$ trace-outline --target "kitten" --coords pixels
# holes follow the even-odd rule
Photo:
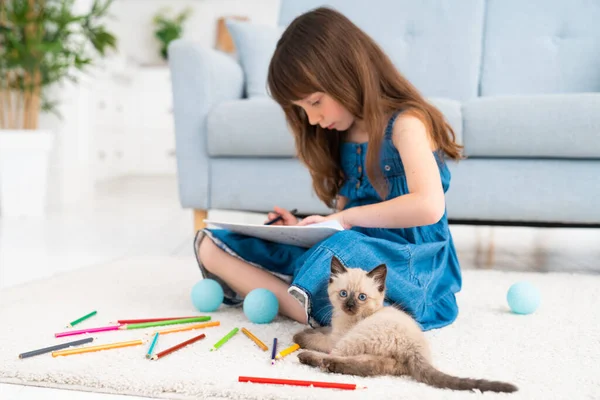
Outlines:
[[[383,263],[369,272],[355,268],[345,268],[337,258],[333,256],[331,264],[331,275],[328,287],[328,294],[333,306],[333,312],[331,326],[314,329],[310,328],[294,335],[294,342],[311,351],[303,351],[297,356],[302,363],[336,373],[365,376],[390,375],[410,375],[416,380],[438,388],[447,388],[457,390],[474,390],[500,392],[513,392],[519,389],[512,384],[503,382],[454,377],[441,372],[431,364],[430,350],[424,334],[414,319],[406,313],[394,307],[384,307],[385,283],[387,268]]]

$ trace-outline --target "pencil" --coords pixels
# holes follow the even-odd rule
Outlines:
[[[275,358],[277,349],[277,338],[274,338],[273,342],[272,353],[271,360],[271,362],[273,366],[275,362]]]
[[[180,319],[185,319],[194,318],[198,316],[185,316],[187,317],[181,317],[163,318],[159,318],[137,319],[128,319],[118,320],[117,323],[122,324],[136,324],[141,323],[156,322],[173,320]]]
[[[351,384],[327,382],[296,380],[269,378],[253,377],[239,376],[238,381],[243,382],[270,384],[290,385],[297,386],[310,386],[322,388],[345,389],[345,390],[366,389],[366,387],[359,387],[355,384]]]
[[[112,326],[100,327],[93,328],[89,328],[81,330],[76,330],[63,332],[59,333],[55,333],[56,338],[81,334],[90,333],[109,331],[117,330],[122,326],[120,325],[116,325]]]
[[[156,332],[152,341],[147,352],[146,357],[146,358],[150,359],[152,355],[152,353],[158,339],[159,333],[160,332]]]
[[[91,352],[127,347],[141,345],[145,342],[142,340],[135,340],[133,341],[121,342],[103,345],[85,347],[77,349],[56,351],[52,353],[53,357],[61,356],[65,356],[77,354],[81,354]]]
[[[173,328],[165,330],[160,331],[156,332],[162,335],[172,333],[185,331],[204,328],[209,327],[219,326],[220,325],[220,321],[210,321],[212,322],[201,323],[179,328]]]
[[[94,340],[93,336],[88,338],[79,340],[65,343],[52,346],[19,354],[19,358],[21,359],[30,357],[58,350],[64,349],[69,347],[76,346],[88,343]]]
[[[277,354],[275,358],[278,359],[280,359],[292,353],[300,348],[301,347],[297,344],[295,344],[283,350],[278,354]]]
[[[283,218],[283,216],[279,215],[279,216],[265,223],[265,225],[270,225],[276,222],[277,222]],[[294,209],[290,211],[291,214],[295,216],[296,212],[297,214],[297,209]]]
[[[268,351],[268,347],[259,339],[249,331],[245,328],[242,328],[242,332],[249,338],[253,341],[264,351]]]
[[[91,313],[84,315],[84,316],[77,319],[68,324],[66,327],[67,328],[73,327],[75,325],[89,318],[97,313],[97,311],[92,311]]]
[[[232,330],[224,337],[215,344],[210,350],[211,351],[215,351],[218,349],[232,337],[237,333],[239,329],[237,327]]]
[[[133,324],[122,325],[119,329],[121,330],[125,330],[138,329],[150,327],[161,326],[187,323],[208,321],[212,318],[209,316],[201,316],[203,317],[198,317],[182,319],[171,320],[152,322],[145,323]]]
[[[206,334],[202,334],[200,335],[192,338],[188,340],[178,344],[170,348],[156,354],[152,356],[151,360],[157,360],[169,354],[182,348],[199,340],[204,338]]]

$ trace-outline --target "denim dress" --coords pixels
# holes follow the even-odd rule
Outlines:
[[[437,223],[425,226],[396,229],[356,227],[334,234],[308,249],[290,245],[275,243],[231,232],[227,230],[206,228],[197,232],[194,242],[194,248],[197,256],[201,240],[207,236],[224,251],[259,268],[269,271],[289,284],[288,292],[300,301],[306,312],[309,324],[314,327],[330,325],[332,307],[327,294],[331,260],[334,255],[348,268],[360,268],[368,271],[383,263],[387,265],[386,292],[385,304],[395,306],[409,313],[425,331],[446,326],[454,321],[458,312],[455,295],[461,288],[461,271],[445,213]],[[366,157],[367,143],[356,143],[344,142],[340,152],[343,171],[346,179],[339,194],[348,198],[345,208],[372,204],[382,201],[366,176]],[[388,181],[388,200],[409,193],[405,172],[399,153],[392,142],[392,129],[397,113],[388,122],[381,151],[381,168]],[[244,298],[234,291],[223,281],[205,269],[197,257],[203,277],[217,280],[222,285],[225,295],[224,303],[228,305],[242,304]],[[444,192],[448,190],[451,174],[442,156],[435,152],[435,157],[438,165]]]

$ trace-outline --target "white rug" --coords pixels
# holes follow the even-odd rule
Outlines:
[[[205,329],[206,339],[157,361],[145,360],[147,345],[73,356],[54,358],[49,354],[21,360],[16,357],[19,353],[62,342],[52,335],[61,331],[68,322],[95,309],[99,313],[77,327],[103,326],[116,319],[195,315],[190,299],[190,289],[200,277],[194,259],[163,259],[130,259],[74,272],[0,292],[0,382],[175,399],[199,398],[268,399],[355,399],[476,398],[483,394],[434,389],[406,378],[391,377],[365,378],[326,374],[300,364],[294,353],[272,367],[269,353],[260,350],[240,332],[217,352],[209,352],[209,348],[233,327],[246,327],[271,347],[273,337],[277,337],[281,347],[290,345],[292,335],[302,326],[281,318],[268,325],[254,325],[249,323],[239,308],[223,308],[212,314],[212,319],[221,321],[221,327]],[[428,333],[437,366],[444,371],[461,376],[505,380],[519,385],[520,391],[514,394],[485,394],[485,398],[538,399],[593,398],[600,395],[598,360],[600,352],[600,277],[553,273],[548,275],[466,270],[463,291],[459,294],[460,316],[450,327]],[[504,298],[511,283],[526,278],[540,287],[543,297],[541,308],[533,315],[519,316],[509,312]],[[237,383],[240,375],[355,383],[369,387],[362,391],[353,391]],[[96,344],[138,339],[149,330],[96,333]],[[166,335],[160,338],[156,349],[164,349],[199,333],[193,331]]]

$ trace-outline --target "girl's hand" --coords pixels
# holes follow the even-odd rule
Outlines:
[[[325,217],[324,216],[316,215],[309,216],[305,218],[300,222],[296,225],[303,226],[333,220],[337,220],[344,229],[349,229],[353,226],[348,222],[346,217],[347,215],[346,210],[341,212],[335,213]]]
[[[282,215],[282,219],[272,224],[273,225],[295,225],[298,223],[298,219],[287,210],[276,206],[274,208],[274,212],[269,212],[267,218],[269,219],[265,223]]]

